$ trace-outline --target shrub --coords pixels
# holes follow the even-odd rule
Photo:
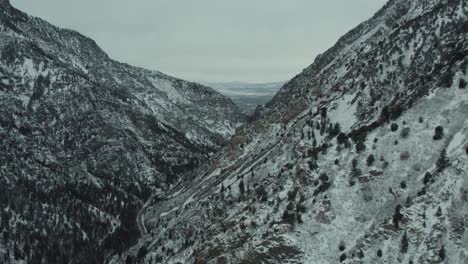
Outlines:
[[[395,209],[395,211],[393,217],[393,222],[395,226],[395,227],[399,227],[399,222],[403,219],[403,215],[401,213],[402,206],[401,205],[397,205]]]
[[[425,184],[429,183],[430,182],[432,178],[432,174],[429,172],[427,172],[424,177],[423,182]]]
[[[303,223],[302,217],[300,213],[297,213],[296,216],[297,221],[299,224]]]
[[[282,215],[283,222],[291,224],[294,224],[296,219],[295,213],[293,212],[294,206],[294,205],[291,201],[287,206],[284,212],[283,213],[283,217]]]
[[[345,144],[347,142],[348,138],[348,136],[347,135],[343,133],[339,133],[338,138],[337,136],[337,140],[338,144]]]
[[[380,249],[378,249],[377,254],[377,255],[380,259],[383,255],[382,250]]]
[[[397,125],[399,124],[393,123],[391,125],[391,131],[393,132],[397,131],[399,126]]]
[[[434,140],[438,140],[442,139],[444,134],[444,130],[442,126],[437,126],[435,129],[435,133],[433,137]]]
[[[359,154],[360,153],[366,149],[366,145],[362,142],[358,142],[356,145],[356,150]]]
[[[408,137],[410,132],[410,128],[408,127],[406,127],[402,129],[400,133],[401,138],[406,138]]]
[[[339,245],[339,249],[340,251],[344,251],[346,248],[344,242],[341,241]]]
[[[405,181],[403,181],[400,183],[400,187],[403,189],[406,189],[407,185]]]
[[[439,252],[439,256],[440,260],[444,261],[446,257],[446,253],[445,248],[446,247],[442,246]]]
[[[400,160],[405,161],[403,160],[408,160],[410,156],[410,155],[408,151],[405,151],[401,153],[400,156]]]
[[[462,77],[459,81],[459,88],[461,89],[465,89],[466,87],[466,82]]]
[[[424,121],[423,117],[421,115],[418,120],[420,122],[418,123],[423,123]]]
[[[366,161],[367,165],[368,166],[372,166],[373,162],[374,164],[375,158],[373,154],[372,154],[370,155],[369,155]]]
[[[342,254],[340,257],[340,262],[344,262],[347,258],[346,254]]]
[[[322,173],[319,177],[319,179],[323,182],[328,182],[329,180],[329,178],[327,174],[326,173]]]
[[[335,123],[335,124],[330,131],[330,136],[333,137],[334,137],[340,134],[341,130],[341,128],[339,124],[340,123]],[[330,125],[331,127],[331,124]]]
[[[382,165],[383,170],[384,169],[388,167],[389,165],[390,164],[386,161],[384,161]]]

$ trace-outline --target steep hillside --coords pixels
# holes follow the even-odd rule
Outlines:
[[[180,184],[167,193],[153,196],[140,215],[139,220],[147,233],[133,248],[124,254],[110,258],[108,263],[130,263],[141,261],[148,263],[453,263],[468,263],[468,181],[468,92],[466,87],[468,58],[467,3],[461,0],[390,0],[376,15],[341,38],[335,46],[317,58],[315,62],[283,87],[273,100],[259,113],[254,121],[239,130],[227,146],[193,174],[193,179]]]
[[[138,68],[112,60],[90,39],[74,31],[58,28],[15,9],[5,0],[0,2],[0,216],[0,263],[11,263],[102,263],[106,254],[121,251],[133,243],[139,232],[135,221],[138,210],[150,195],[164,190],[181,180],[182,175],[204,161],[226,143],[245,118],[231,100],[205,86],[176,79],[158,72]]]

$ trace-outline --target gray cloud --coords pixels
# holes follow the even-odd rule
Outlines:
[[[270,82],[289,79],[311,63],[315,57],[335,43],[339,37],[358,24],[372,16],[387,0],[239,0],[232,1],[218,0],[84,0],[77,1],[67,0],[10,0],[14,6],[33,15],[41,17],[56,25],[77,30],[94,39],[112,58],[135,65],[157,70],[189,80],[199,80],[215,82],[230,81]]]

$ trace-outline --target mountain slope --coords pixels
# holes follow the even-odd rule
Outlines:
[[[159,192],[180,181],[184,174],[200,164],[225,144],[245,118],[232,101],[207,87],[170,77],[159,72],[146,70],[117,62],[111,59],[90,39],[74,31],[58,28],[13,8],[8,1],[2,0],[0,4],[0,187],[1,220],[0,262],[55,263],[101,263],[109,252],[121,251],[133,242],[139,234],[135,223],[137,211],[152,193]]]
[[[466,87],[468,34],[466,26],[468,7],[465,1],[457,0],[417,1],[391,0],[373,17],[342,37],[335,46],[317,58],[313,64],[285,85],[254,121],[239,130],[227,146],[193,174],[194,179],[181,184],[167,193],[154,196],[145,208],[142,219],[148,232],[137,245],[121,256],[110,259],[109,264],[137,261],[171,263],[467,263],[468,220],[466,172],[468,168],[468,95]]]

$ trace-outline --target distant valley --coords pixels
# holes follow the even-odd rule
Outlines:
[[[255,110],[258,105],[263,105],[270,101],[276,93],[286,82],[258,83],[235,82],[221,83],[212,83],[206,82],[202,83],[213,88],[222,94],[232,99],[239,107],[243,112],[250,115],[254,113]]]

